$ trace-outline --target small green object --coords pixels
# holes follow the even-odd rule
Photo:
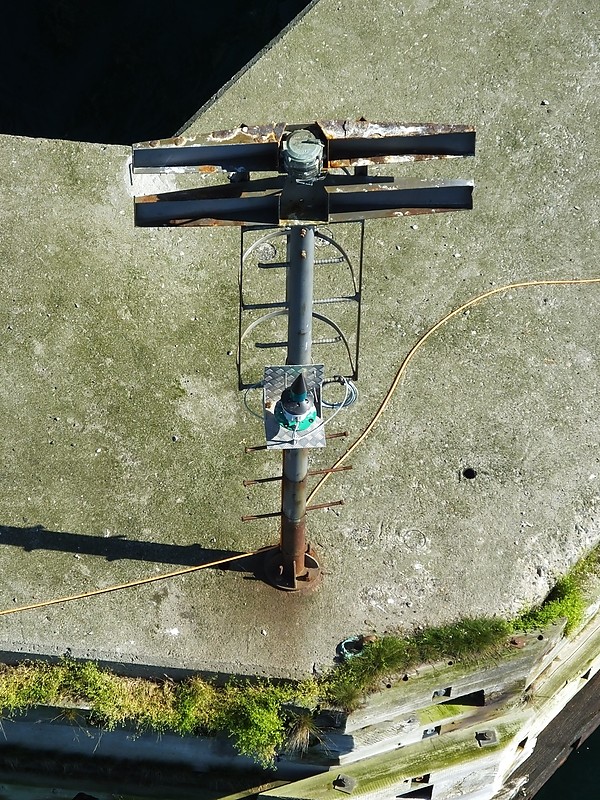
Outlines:
[[[282,426],[290,430],[303,431],[309,428],[316,421],[316,412],[315,408],[306,418],[297,421],[288,419],[285,414],[281,401],[276,404],[274,415],[278,423]]]

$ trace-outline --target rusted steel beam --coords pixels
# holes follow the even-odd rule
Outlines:
[[[278,170],[279,143],[287,126],[283,123],[266,125],[250,126],[243,125],[231,130],[214,132],[193,137],[188,137],[184,135],[173,138],[133,144],[132,168],[134,173],[183,173],[194,172],[207,173],[219,171],[234,172],[240,167],[257,171]]]
[[[285,133],[300,128],[310,130],[325,143],[324,169],[364,165],[409,162],[423,160],[472,156],[475,151],[475,132],[472,127],[461,125],[443,125],[431,123],[403,124],[392,122],[373,122],[362,120],[332,120],[296,125],[281,123],[253,126],[242,125],[236,128],[188,137],[184,135],[173,138],[140,143],[133,145],[132,169],[134,173],[209,173],[219,171],[234,172],[240,168],[257,171],[279,170],[279,145]]]

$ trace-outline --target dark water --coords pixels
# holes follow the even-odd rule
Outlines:
[[[535,796],[534,800],[589,800],[598,800],[600,796],[600,727],[580,748],[572,753],[564,764],[549,781]]]
[[[24,0],[0,3],[0,17],[3,34],[0,50],[0,73],[3,77],[0,95],[0,133],[125,144],[173,135],[205,102],[309,4],[309,0],[242,0],[173,2],[150,0]],[[269,108],[264,109],[264,120],[270,120]]]

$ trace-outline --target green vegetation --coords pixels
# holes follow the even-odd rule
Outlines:
[[[319,679],[310,679],[300,683],[259,681],[233,681],[220,688],[196,676],[178,683],[167,679],[159,681],[118,676],[92,663],[64,659],[58,663],[26,662],[13,666],[0,666],[0,711],[9,717],[36,706],[82,706],[88,709],[89,722],[110,730],[123,725],[134,726],[137,730],[170,731],[183,735],[220,734],[230,737],[240,753],[253,758],[264,767],[272,766],[278,751],[302,753],[315,741],[321,741],[313,712],[319,702],[348,711],[357,708],[366,694],[377,689],[383,680],[390,680],[423,663],[446,661],[469,662],[500,654],[514,631],[543,628],[562,618],[567,618],[566,632],[572,631],[581,621],[586,604],[585,594],[593,576],[600,574],[600,548],[596,548],[560,579],[542,604],[526,611],[510,623],[498,618],[465,619],[448,625],[419,630],[408,636],[387,636],[367,642],[359,654],[346,660]]]
[[[334,705],[346,711],[354,710],[360,703],[364,695],[374,690],[385,677],[403,673],[419,664],[447,660],[474,661],[499,652],[506,644],[511,628],[510,624],[498,618],[478,618],[464,620],[444,626],[425,629],[406,637],[386,636],[366,646],[360,655],[344,662],[325,679],[323,686],[325,697]]]
[[[559,579],[542,604],[522,612],[513,623],[513,630],[529,630],[546,627],[562,618],[566,618],[567,622],[564,632],[569,633],[580,624],[587,604],[585,594],[591,578],[600,572],[600,548],[596,548],[580,560],[563,578]]]
[[[42,662],[24,662],[14,667],[5,665],[0,668],[0,707],[4,715],[11,716],[36,706],[82,705],[89,708],[89,721],[108,730],[124,725],[133,725],[139,731],[174,732],[183,735],[222,733],[232,738],[239,753],[253,758],[264,767],[272,765],[277,751],[284,747],[287,730],[297,715],[292,710],[292,703],[313,704],[318,686],[314,681],[276,685],[269,682],[232,682],[220,689],[196,676],[178,683],[168,680],[157,681],[119,676],[100,668],[95,662],[79,662],[65,658],[57,664]]]

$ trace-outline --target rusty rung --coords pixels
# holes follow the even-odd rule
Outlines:
[[[343,505],[345,501],[343,500],[339,500],[326,503],[317,504],[310,506],[306,506],[306,511],[309,511]]]
[[[279,511],[278,512],[274,512],[252,515],[247,515],[240,517],[243,522],[253,521],[261,519],[281,517],[283,512]],[[305,507],[307,512],[331,507],[343,505],[345,501],[343,500],[338,500],[325,503],[317,504]]]
[[[352,469],[352,465],[346,465],[344,466],[337,467],[315,470],[311,470],[306,473],[309,476],[321,475],[350,470]]]
[[[325,469],[311,470],[307,471],[307,476],[312,476],[330,474],[336,472],[351,470],[353,466],[349,465]],[[246,487],[253,485],[271,482],[281,481],[283,476],[273,476],[264,478],[245,480],[243,482],[243,486]]]
[[[243,480],[243,486],[246,487],[253,485],[265,483],[269,482],[282,481],[282,476],[275,476],[273,477],[261,478],[257,479]]]
[[[345,432],[340,432],[328,434],[325,434],[325,437],[327,440],[332,439],[346,437],[349,435],[347,431],[343,431]]]

